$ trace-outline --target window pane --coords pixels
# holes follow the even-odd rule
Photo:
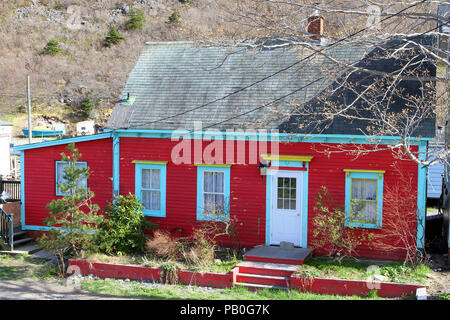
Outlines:
[[[364,214],[364,201],[352,200],[351,203],[351,218],[349,218],[353,221],[359,221],[363,220]]]
[[[213,192],[213,183],[214,179],[213,176],[214,176],[212,172],[204,172],[204,180],[203,182],[204,186],[203,190],[206,192]]]
[[[216,194],[215,197],[215,204],[218,210],[219,209],[223,209],[224,205],[224,195],[222,194]]]
[[[142,202],[144,206],[145,209],[150,210],[151,206],[151,191],[146,190],[142,190],[141,194]]]
[[[158,169],[152,169],[151,172],[151,179],[150,188],[153,189],[160,189],[160,170]]]
[[[296,189],[291,189],[290,192],[290,198],[292,199],[296,199]]]
[[[296,208],[296,200],[290,200],[290,208],[291,210],[295,210]]]
[[[278,199],[277,202],[277,209],[283,209],[283,199]]]
[[[214,210],[214,195],[212,194],[204,194],[203,210],[207,212],[210,212]]]
[[[151,197],[151,203],[150,210],[160,210],[160,191],[150,191]]]
[[[364,184],[362,179],[352,179],[352,193],[351,198],[354,199],[363,199]]]
[[[142,169],[141,184],[142,188],[146,189],[150,189],[151,187],[151,171],[153,170],[147,169]]]
[[[297,179],[296,178],[292,178],[291,181],[291,188],[296,188],[296,181]]]
[[[376,200],[377,186],[377,181],[375,180],[365,180],[365,192],[364,199],[369,200]]]
[[[224,173],[222,172],[218,172],[214,173],[214,192],[219,193],[223,193],[224,191]]]
[[[365,210],[365,222],[374,223],[376,222],[376,202],[370,201],[366,201]]]

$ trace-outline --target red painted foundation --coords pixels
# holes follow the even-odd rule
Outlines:
[[[425,285],[404,284],[381,282],[373,282],[353,280],[330,279],[316,278],[303,278],[291,276],[288,284],[290,289],[295,289],[304,292],[311,292],[321,294],[349,295],[366,296],[371,290],[378,290],[378,296],[390,298],[415,295],[417,288],[429,288]],[[128,265],[120,265],[104,263],[92,263],[81,260],[69,260],[72,272],[87,275],[91,274],[101,278],[160,281],[160,269]],[[240,268],[236,267],[229,274],[209,273],[202,273],[180,270],[178,273],[180,283],[187,285],[208,286],[208,287],[221,288],[232,287],[236,280]]]
[[[379,282],[375,282],[356,280],[330,279],[318,278],[303,278],[292,276],[290,280],[290,289],[297,289],[303,292],[311,292],[321,294],[354,295],[361,296],[366,296],[371,290],[376,290],[379,297],[391,298],[415,295],[417,288],[429,288],[425,285],[403,284],[397,283]]]
[[[101,278],[113,278],[120,279],[141,280],[160,281],[160,269],[139,266],[110,264],[104,263],[92,263],[81,260],[69,260],[69,262],[72,266],[72,272],[87,275],[91,274]],[[217,288],[221,288],[232,287],[233,283],[234,271],[228,274],[210,273],[200,273],[183,270],[179,270],[178,273],[180,283],[187,285],[207,286]]]

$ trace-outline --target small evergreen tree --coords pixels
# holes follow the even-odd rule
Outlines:
[[[88,119],[91,115],[92,111],[97,107],[99,103],[99,99],[97,98],[95,98],[90,95],[88,95],[81,103],[80,105],[81,109],[81,115],[83,118],[84,119]]]
[[[41,245],[46,249],[53,252],[58,261],[58,270],[61,277],[65,272],[65,257],[68,255],[79,255],[83,249],[89,251],[95,250],[95,239],[98,226],[104,220],[102,215],[98,215],[99,206],[91,202],[94,194],[90,189],[80,185],[79,180],[89,177],[89,167],[81,168],[75,164],[79,161],[81,155],[73,142],[67,146],[68,154],[61,153],[62,160],[68,164],[65,168],[63,176],[65,183],[58,183],[58,188],[65,196],[57,200],[53,200],[47,204],[46,209],[50,211],[50,216],[43,221],[47,226],[51,227],[50,231],[42,236],[40,240]]]
[[[128,30],[141,30],[143,27],[145,23],[145,18],[144,11],[140,9],[136,8],[134,8],[129,11],[128,15],[129,19],[126,21],[125,26]]]
[[[49,40],[43,50],[43,53],[47,55],[50,55],[55,56],[61,52],[61,46],[60,48],[59,43],[56,39],[53,39]]]
[[[106,47],[110,47],[113,45],[119,44],[122,40],[125,40],[125,38],[122,34],[121,36],[114,27],[110,27],[109,31],[105,39],[104,40],[104,46]]]

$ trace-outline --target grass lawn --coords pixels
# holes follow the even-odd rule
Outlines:
[[[424,284],[427,279],[426,273],[431,275],[432,271],[427,265],[420,265],[415,269],[408,265],[405,266],[400,262],[391,263],[378,266],[374,268],[367,268],[372,265],[368,262],[357,262],[353,260],[342,260],[341,263],[326,257],[319,257],[309,259],[301,266],[297,270],[296,274],[304,277],[318,277],[338,279],[342,279],[365,280],[376,274],[386,277],[386,281],[400,283],[415,283]]]
[[[81,282],[81,289],[94,293],[142,299],[184,299],[207,300],[305,300],[355,300],[378,299],[383,299],[376,296],[365,298],[357,296],[324,295],[311,293],[304,293],[294,290],[287,291],[283,290],[268,289],[257,291],[250,291],[243,287],[239,287],[220,289],[214,289],[202,287],[179,285],[146,284],[133,281],[127,282],[111,279],[83,279]]]
[[[43,279],[54,277],[57,275],[55,267],[52,265],[43,263],[43,260],[30,258],[28,255],[19,255],[15,256],[5,255],[0,255],[0,280],[19,280],[24,278],[28,278]]]

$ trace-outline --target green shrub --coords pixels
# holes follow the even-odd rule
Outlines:
[[[106,47],[110,47],[113,45],[119,44],[122,40],[125,40],[125,38],[122,34],[121,36],[114,27],[110,27],[109,31],[105,39],[104,40],[104,46]]]
[[[54,56],[58,55],[61,51],[62,50],[60,46],[59,47],[59,43],[56,39],[53,39],[49,40],[43,50],[43,53],[47,55],[51,55]]]
[[[81,109],[81,115],[83,118],[84,119],[88,119],[90,116],[93,110],[97,107],[99,103],[99,99],[97,98],[95,98],[89,95],[83,100],[82,101],[80,105]]]
[[[175,25],[179,23],[181,19],[181,16],[178,10],[174,9],[172,14],[169,16],[168,21],[169,24]]]
[[[443,294],[439,296],[438,299],[441,300],[450,300],[450,294]]]
[[[143,27],[145,23],[145,16],[143,10],[135,8],[134,8],[129,11],[128,15],[129,19],[126,21],[125,26],[128,30],[141,30]]]
[[[143,206],[136,195],[129,193],[127,196],[120,195],[113,198],[107,205],[104,211],[107,218],[100,227],[99,237],[98,239],[100,250],[109,254],[128,254],[143,253],[147,237],[144,232],[146,230],[154,230],[156,225],[147,221],[143,213]]]

